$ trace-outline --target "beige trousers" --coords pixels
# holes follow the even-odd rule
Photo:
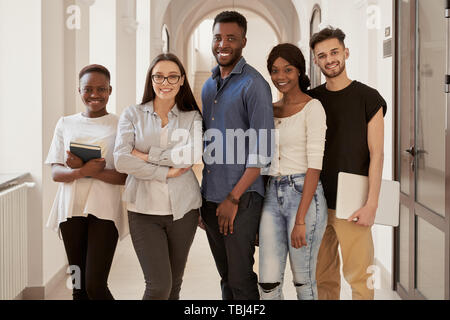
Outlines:
[[[340,300],[340,259],[338,250],[338,246],[341,246],[342,261],[343,265],[343,274],[345,279],[351,286],[353,300],[374,300],[374,290],[369,288],[367,284],[369,278],[372,274],[367,272],[369,267],[374,264],[374,249],[371,230],[371,227],[361,227],[352,222],[336,218],[336,214],[334,210],[329,210],[328,224],[319,250],[316,274],[319,300]]]

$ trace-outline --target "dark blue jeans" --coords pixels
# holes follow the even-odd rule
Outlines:
[[[216,215],[216,210],[219,204],[207,201],[203,198],[203,204],[201,210],[201,215],[205,225],[209,243],[221,280],[222,296],[223,300],[259,300],[259,294],[257,282],[257,275],[253,270],[256,239],[259,227],[260,218],[263,204],[263,197],[255,192],[248,192],[241,197],[237,214],[234,223],[234,233],[226,236],[222,235],[219,231],[218,219]]]

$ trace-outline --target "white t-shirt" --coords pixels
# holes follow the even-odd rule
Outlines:
[[[109,220],[114,222],[121,240],[128,232],[128,225],[125,206],[121,199],[123,186],[114,185],[92,178],[82,178],[69,183],[60,183],[47,224],[49,228],[58,231],[60,223],[65,222],[69,217],[93,215],[100,219]],[[60,118],[56,126],[51,146],[45,163],[49,165],[56,164],[66,165],[67,155],[66,151],[70,150],[70,143],[75,142],[100,146],[102,155],[106,162],[106,169],[115,169],[113,154],[118,122],[118,117],[114,114],[109,114],[99,118],[88,118],[79,113],[74,115]]]
[[[289,117],[283,118],[275,118],[275,127],[277,130],[274,155],[268,175],[272,176],[282,176],[307,173],[308,168],[321,170],[324,152],[326,131],[326,115],[320,100],[313,99],[305,105],[301,111]]]

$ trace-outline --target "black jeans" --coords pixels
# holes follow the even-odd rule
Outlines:
[[[188,255],[196,233],[199,215],[198,210],[192,210],[181,219],[174,221],[172,215],[168,216],[159,216],[142,214],[128,211],[130,231],[132,242],[139,260],[145,278],[146,288],[144,293],[143,300],[179,300],[179,296]]]
[[[259,300],[259,293],[257,283],[257,275],[253,270],[256,236],[257,236],[263,203],[263,197],[255,192],[248,192],[241,197],[236,217],[234,223],[234,233],[226,236],[222,235],[219,231],[218,219],[216,215],[216,210],[219,204],[210,202],[203,199],[203,204],[201,210],[201,215],[204,222],[210,247],[219,273],[221,277],[221,282],[222,296],[223,300]]]
[[[99,219],[91,214],[87,217],[73,217],[60,224],[61,232],[68,260],[70,266],[75,266],[79,268],[80,273],[75,272],[72,276],[75,281],[75,285],[79,283],[80,287],[74,287],[73,292],[73,300],[113,300],[113,297],[108,288],[107,281],[112,263],[118,239],[118,233],[113,221]],[[74,279],[77,275],[80,279]]]

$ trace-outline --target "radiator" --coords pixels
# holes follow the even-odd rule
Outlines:
[[[20,295],[27,285],[27,194],[27,190],[29,185],[25,183],[5,190],[0,192],[0,300],[10,300],[14,299]]]

